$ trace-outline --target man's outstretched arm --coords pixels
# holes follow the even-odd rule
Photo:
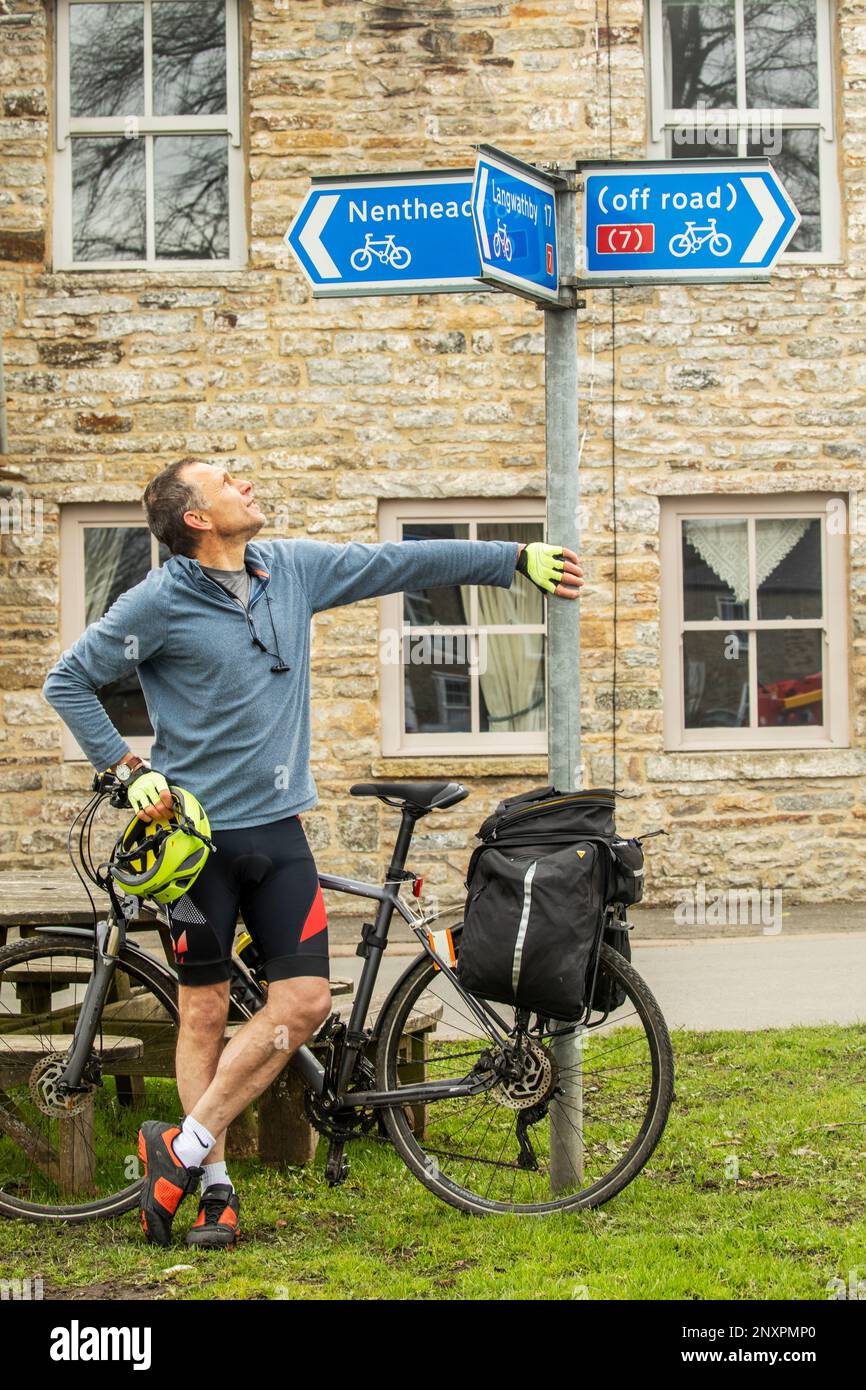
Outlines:
[[[274,543],[288,547],[299,583],[308,596],[313,613],[368,598],[409,590],[475,583],[510,588],[523,546],[511,541],[424,540],[372,544],[352,542],[343,545],[304,540]],[[570,589],[578,577],[577,556],[563,549],[570,576],[569,585],[561,584],[559,589]],[[577,597],[577,587],[573,593],[563,592],[560,597]]]

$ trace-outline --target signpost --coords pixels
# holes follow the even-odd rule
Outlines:
[[[312,287],[313,298],[476,290],[488,288],[479,282],[480,266],[471,213],[472,170],[464,170],[315,179],[285,238]]]
[[[576,289],[615,285],[764,281],[796,231],[801,218],[767,159],[622,163],[582,161],[548,173],[489,146],[479,146],[475,170],[316,179],[285,238],[318,297],[473,290],[498,287],[534,300],[545,310],[545,357],[547,536],[578,552],[578,409]],[[548,613],[549,781],[561,792],[580,787],[579,604],[551,603]],[[583,1178],[582,1051],[586,1030],[552,1039],[562,1085],[550,1108],[550,1184],[553,1194]],[[583,187],[582,234],[577,235],[577,197]]]
[[[478,243],[482,278],[531,299],[559,303],[559,289],[556,190],[566,187],[566,179],[547,174],[492,147],[481,145],[476,166],[472,194],[472,211]]]
[[[581,166],[584,179],[581,285],[751,281],[768,280],[773,267],[800,225],[800,216],[767,158],[650,162]]]

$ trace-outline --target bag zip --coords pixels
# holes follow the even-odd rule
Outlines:
[[[606,806],[607,802],[596,796],[591,796],[587,793],[578,793],[571,796],[564,796],[545,802],[536,803],[531,807],[523,807],[516,811],[507,813],[502,819],[498,827],[494,827],[489,837],[492,840],[496,840],[500,831],[506,828],[508,824],[515,822],[528,815],[533,815],[539,812],[550,813],[552,809],[562,809],[571,804],[579,804],[583,801],[591,801],[599,805]],[[614,810],[615,803],[612,798],[609,809]]]

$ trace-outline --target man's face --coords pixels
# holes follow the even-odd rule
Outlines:
[[[224,540],[251,539],[266,524],[266,518],[255,500],[252,483],[233,476],[220,466],[198,463],[183,470],[183,479],[197,487],[205,503],[204,508],[191,508],[184,514],[188,524],[200,539],[207,535]]]

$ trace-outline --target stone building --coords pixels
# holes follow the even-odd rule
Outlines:
[[[653,850],[649,900],[664,902],[685,885],[783,887],[793,900],[858,899],[866,807],[866,508],[863,497],[866,360],[866,5],[860,0],[609,0],[444,0],[438,4],[355,0],[3,0],[0,4],[0,302],[7,410],[0,547],[0,868],[61,863],[67,827],[91,775],[39,692],[47,667],[120,590],[160,560],[139,509],[142,487],[166,460],[190,454],[254,478],[275,535],[372,542],[416,535],[541,536],[544,518],[543,314],[520,297],[480,292],[316,300],[282,239],[315,174],[467,167],[482,140],[533,162],[770,153],[803,218],[770,284],[592,289],[580,314],[582,553],[589,583],[582,601],[581,685],[585,785],[617,785],[635,796],[618,814],[625,833],[663,824],[672,834]],[[321,804],[305,818],[321,868],[379,875],[396,825],[391,811],[347,797],[352,782],[373,777],[456,777],[471,784],[472,798],[421,825],[413,861],[445,897],[458,897],[472,832],[500,797],[546,780],[542,610],[527,593],[437,591],[330,611],[314,620],[314,768]],[[412,660],[411,644],[390,641],[406,621],[419,639],[438,623],[467,624],[475,646]],[[107,706],[135,748],[147,746],[147,715],[133,681],[106,693]]]

